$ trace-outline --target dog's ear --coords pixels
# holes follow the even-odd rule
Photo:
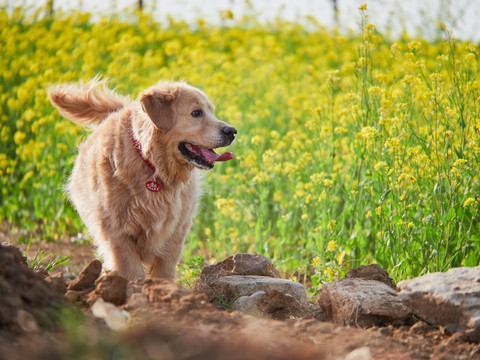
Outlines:
[[[147,113],[156,128],[166,132],[173,128],[175,117],[174,105],[179,95],[179,91],[178,87],[171,87],[163,89],[156,88],[150,89],[140,95],[139,100],[145,113]]]

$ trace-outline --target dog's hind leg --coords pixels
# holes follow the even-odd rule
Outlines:
[[[158,277],[174,280],[176,275],[176,265],[180,259],[186,234],[190,226],[190,225],[184,224],[179,226],[175,233],[167,241],[154,258],[153,263],[147,272],[147,276],[151,278]]]

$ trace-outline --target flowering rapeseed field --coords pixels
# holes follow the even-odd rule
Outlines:
[[[280,22],[263,26],[248,18],[226,26],[212,26],[199,20],[195,27],[171,20],[169,24],[157,24],[149,15],[132,14],[126,21],[117,16],[91,23],[87,13],[43,16],[41,11],[28,16],[18,8],[13,14],[0,10],[0,102],[2,108],[0,122],[0,220],[14,229],[26,229],[53,240],[84,231],[83,225],[63,194],[62,186],[72,166],[77,147],[86,131],[64,119],[50,106],[45,91],[49,84],[87,80],[101,72],[120,93],[135,95],[158,80],[183,79],[205,91],[217,106],[217,115],[239,129],[238,139],[233,146],[236,160],[218,166],[207,175],[204,200],[186,244],[185,259],[200,255],[213,261],[236,252],[257,252],[271,257],[280,269],[288,273],[310,273],[314,285],[327,281],[350,267],[377,261],[397,279],[456,266],[473,266],[479,264],[480,244],[479,202],[480,190],[480,107],[479,48],[474,44],[449,39],[432,43],[404,38],[392,43],[366,22],[366,8],[361,6],[362,34],[347,36],[325,30],[312,19],[309,32],[296,23]]]

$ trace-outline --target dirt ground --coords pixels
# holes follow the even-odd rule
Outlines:
[[[10,312],[12,307],[23,307],[16,318],[9,322],[0,322],[0,359],[202,359],[358,359],[432,359],[441,360],[480,359],[480,345],[468,342],[461,334],[449,334],[445,329],[432,327],[424,322],[419,322],[412,326],[374,328],[366,329],[340,326],[312,319],[290,319],[283,321],[260,319],[235,311],[220,310],[208,302],[204,294],[195,293],[175,283],[152,283],[150,288],[144,289],[151,301],[145,306],[130,312],[131,324],[127,330],[119,332],[111,331],[101,319],[94,318],[88,306],[72,306],[60,295],[55,297],[52,290],[40,284],[43,280],[18,262],[8,259],[4,261],[4,278],[10,279],[7,285],[0,284],[0,315]],[[68,264],[53,272],[63,272],[66,280],[71,280],[94,256],[92,247],[88,244],[76,244],[66,241],[53,243],[31,243],[26,256],[31,259],[41,250],[52,259],[56,256],[72,255]],[[26,311],[32,313],[38,325],[30,324]],[[2,300],[2,291],[8,291],[12,300]],[[45,310],[45,302],[55,303],[54,310]],[[42,297],[44,303],[32,301],[32,296]],[[26,250],[26,245],[19,245],[20,250]],[[20,302],[13,296],[17,294]]]

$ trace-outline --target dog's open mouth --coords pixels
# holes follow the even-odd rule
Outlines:
[[[181,142],[178,147],[183,156],[190,162],[196,166],[202,169],[209,170],[213,168],[215,162],[220,161],[225,161],[233,159],[233,153],[229,152],[226,152],[220,155],[216,153],[213,149],[210,149],[194,145],[190,143],[186,142]]]

